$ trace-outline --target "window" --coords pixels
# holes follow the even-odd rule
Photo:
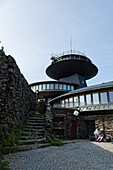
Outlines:
[[[73,97],[69,98],[69,107],[73,107],[73,98],[71,98]]]
[[[34,93],[35,91],[35,86],[32,86],[31,88],[33,91]]]
[[[60,84],[59,85],[59,89],[62,90],[62,86],[64,85]]]
[[[77,107],[79,105],[78,100],[78,96],[75,96],[74,99],[74,106]]]
[[[42,87],[43,90],[47,89],[46,88],[46,84],[43,84]]]
[[[50,84],[50,89],[54,89],[54,84]]]
[[[71,59],[75,59],[75,56],[71,56]]]
[[[50,88],[48,83],[47,86],[47,90],[51,89]]]
[[[68,107],[68,99],[65,99],[65,107]]]
[[[55,89],[58,89],[58,84],[55,84]]]
[[[91,94],[87,94],[86,97],[86,105],[90,105],[91,103]]]
[[[74,86],[71,86],[71,91],[75,90],[74,89]]]
[[[67,85],[63,84],[63,90],[66,90],[66,86]]]
[[[93,104],[99,104],[99,94],[97,93],[93,93]]]
[[[67,90],[70,90],[70,85],[68,85],[67,88]]]
[[[68,57],[64,58],[67,60],[70,58]]]
[[[84,95],[81,95],[80,98],[80,106],[84,106],[85,104]]]
[[[109,98],[110,102],[113,102],[113,91],[109,91]]]
[[[61,107],[64,107],[64,100],[62,100],[61,103]]]
[[[37,85],[33,87],[36,87],[34,88],[35,90],[35,91],[39,89],[39,86]]]
[[[39,91],[41,91],[41,89],[42,85],[39,85]]]
[[[102,104],[107,103],[108,103],[107,94],[107,92],[101,92],[100,94],[101,102]]]

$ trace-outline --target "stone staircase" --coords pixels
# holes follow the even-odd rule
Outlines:
[[[45,128],[44,117],[43,115],[38,113],[39,114],[35,114],[31,116],[30,116],[26,123],[26,125],[19,141],[19,146],[17,147],[22,148],[33,148],[37,147],[38,143],[39,141],[40,143],[40,141],[45,139],[44,134],[45,136]]]

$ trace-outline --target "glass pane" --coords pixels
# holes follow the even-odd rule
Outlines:
[[[78,100],[78,96],[75,96],[74,99],[74,106],[77,107],[79,105]]]
[[[109,91],[109,98],[110,102],[113,102],[113,91]]]
[[[71,90],[73,91],[74,90],[74,86],[71,86]]]
[[[70,90],[70,85],[68,85],[67,88],[67,90]]]
[[[50,84],[50,89],[54,89],[54,84]]]
[[[41,90],[41,86],[43,85],[39,85],[39,92]]]
[[[73,107],[73,98],[69,98],[69,107]]]
[[[93,93],[93,104],[99,104],[99,97],[98,93]]]
[[[84,95],[81,95],[80,98],[80,106],[84,106],[85,104]]]
[[[30,88],[34,91],[33,92],[37,91],[35,89],[35,86],[33,86]]]
[[[58,89],[58,84],[55,84],[55,89]]]
[[[50,89],[49,84],[47,84],[47,89]]]
[[[35,91],[39,89],[39,86],[37,85],[33,87],[35,88],[34,89]]]
[[[86,97],[86,104],[89,105],[91,104],[91,94],[87,94]]]
[[[65,99],[65,107],[68,107],[68,99]]]
[[[59,89],[62,90],[62,86],[64,85],[60,84],[59,85]]]
[[[66,60],[70,59],[68,58],[70,57],[66,57]]]
[[[63,90],[66,90],[66,86],[67,85],[63,84]]]
[[[71,56],[71,59],[75,59],[75,56]]]
[[[42,87],[43,90],[47,89],[46,88],[46,84],[43,84]]]
[[[104,104],[104,103],[108,103],[107,96],[107,92],[102,92],[101,94],[100,92],[101,103]]]
[[[61,107],[64,107],[64,100],[62,100],[61,103]]]

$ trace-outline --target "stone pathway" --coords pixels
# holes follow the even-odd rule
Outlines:
[[[87,141],[83,140],[84,141],[79,141],[76,143],[70,143],[65,145],[61,147],[53,147],[55,146],[44,148],[38,149],[34,149],[30,151],[21,152],[5,156],[5,160],[9,161],[10,166],[11,170],[102,170],[113,170],[113,144],[109,143],[99,143]]]

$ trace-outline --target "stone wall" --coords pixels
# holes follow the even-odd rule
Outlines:
[[[68,109],[63,109],[53,108],[51,109],[53,116],[53,131],[54,135],[64,136],[71,137],[71,133],[70,130],[71,126],[71,122],[70,122],[72,118],[72,112],[67,110]]]
[[[55,135],[58,135],[67,136],[71,138],[88,138],[92,136],[95,129],[96,128],[100,129],[103,128],[106,132],[106,134],[109,134],[109,131],[113,136],[113,112],[112,112],[108,114],[107,113],[103,111],[103,114],[98,112],[99,113],[92,112],[88,114],[88,113],[86,114],[85,112],[81,114],[77,117],[73,115],[74,110],[70,110],[65,108],[53,108],[51,109],[53,116],[53,131]],[[73,131],[77,131],[76,132],[73,136]],[[75,127],[74,125],[75,123]]]
[[[11,130],[19,125],[21,121],[25,119],[25,118],[30,112],[35,110],[35,105],[36,107],[35,100],[35,96],[27,82],[23,75],[21,73],[13,57],[4,55],[1,51],[0,54],[0,128],[5,132],[10,132]]]

